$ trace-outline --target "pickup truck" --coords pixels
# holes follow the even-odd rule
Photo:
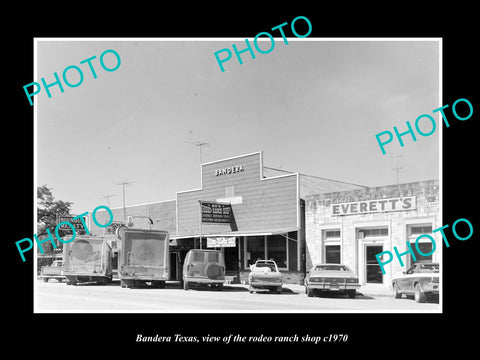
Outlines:
[[[43,266],[41,269],[41,277],[43,277],[44,282],[48,282],[50,278],[51,279],[55,279],[59,282],[62,282],[65,277],[61,274],[63,261],[61,260],[56,260],[49,266]]]

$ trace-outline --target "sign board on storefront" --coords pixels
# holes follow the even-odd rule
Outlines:
[[[231,205],[222,203],[200,201],[201,209],[201,219],[202,223],[231,223]]]
[[[344,203],[332,204],[330,206],[330,213],[333,215],[352,215],[366,213],[371,213],[386,212],[399,211],[416,210],[416,196],[406,196],[408,197],[403,197],[383,199],[375,199]]]
[[[65,223],[61,224],[60,223],[64,222],[68,222],[74,226],[76,232],[82,235],[85,231],[84,227],[82,223],[82,220],[86,222],[86,216],[82,219],[79,217],[75,219],[73,218],[77,216],[69,215],[59,215],[58,218],[57,224],[60,224],[59,229],[63,231],[64,233],[71,234],[73,233],[72,228],[70,225]]]
[[[208,238],[207,236],[207,248],[226,247],[234,247],[236,246],[235,237],[216,237]]]

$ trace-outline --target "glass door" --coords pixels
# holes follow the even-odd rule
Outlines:
[[[365,249],[366,279],[366,283],[376,283],[383,284],[383,276],[382,272],[375,255],[383,251],[383,245],[365,245]]]

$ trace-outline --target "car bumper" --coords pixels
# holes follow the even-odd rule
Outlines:
[[[207,278],[189,277],[184,277],[184,281],[186,281],[190,283],[194,283],[211,284],[223,284],[225,281],[225,279],[213,279]]]
[[[283,282],[265,281],[249,281],[250,286],[255,287],[281,287],[283,286]]]
[[[423,290],[425,292],[432,294],[438,295],[439,293],[439,284],[437,283],[432,283],[424,285]]]
[[[351,290],[355,290],[360,289],[361,285],[357,283],[346,284],[344,283],[340,284],[318,283],[320,284],[312,283],[308,283],[306,286],[311,289],[321,290],[338,291]]]

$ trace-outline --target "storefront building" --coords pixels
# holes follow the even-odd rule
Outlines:
[[[360,185],[336,181],[263,166],[263,156],[262,151],[201,164],[200,187],[196,189],[178,191],[174,200],[111,209],[116,224],[124,223],[129,218],[135,223],[133,227],[168,230],[170,234],[171,266],[171,280],[180,280],[183,262],[187,251],[194,248],[213,249],[221,250],[224,255],[227,281],[234,283],[246,282],[252,264],[258,259],[274,259],[283,275],[285,283],[302,283],[305,273],[306,248],[305,243],[305,195],[321,192],[343,191],[366,188]],[[231,212],[229,222],[202,222],[202,202],[229,205]],[[97,212],[99,219],[107,213]]]
[[[407,242],[411,244],[417,261],[440,262],[442,246],[436,246],[436,250],[430,256],[421,256],[416,249],[415,241],[421,234],[430,234],[439,245],[438,234],[432,234],[433,230],[442,226],[441,221],[439,198],[439,185],[438,180],[418,182],[312,195],[306,196],[306,265],[307,269],[318,263],[342,263],[347,265],[358,275],[361,284],[377,284],[390,287],[392,278],[402,275],[415,261],[409,253],[401,257],[404,264],[403,268],[395,255],[393,261],[385,266],[385,275],[381,270],[375,255],[387,250],[394,253],[394,246],[401,253],[408,251]],[[418,247],[424,255],[432,252],[432,243],[426,236],[418,240]]]

